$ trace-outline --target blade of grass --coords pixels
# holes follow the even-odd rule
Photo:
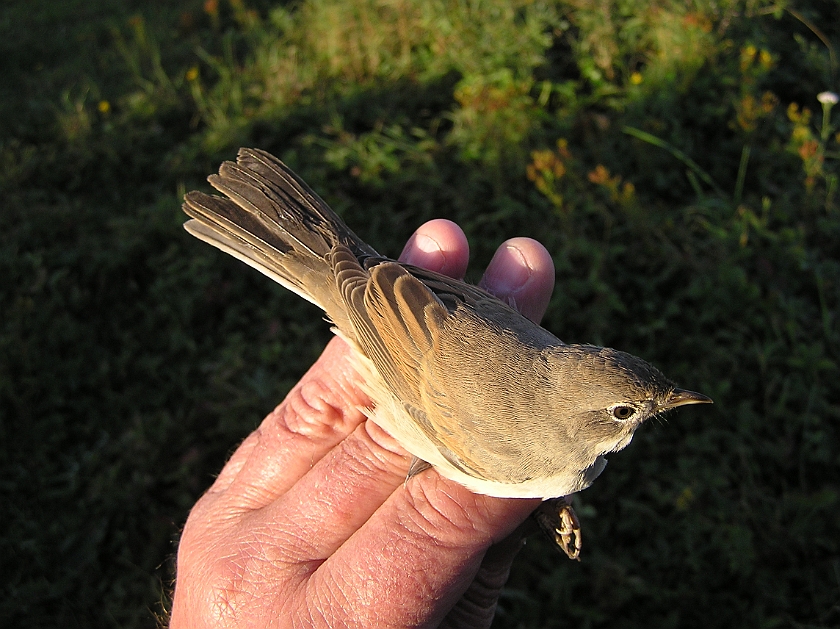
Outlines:
[[[695,174],[691,169],[685,171],[686,176],[691,186],[698,198],[702,199],[705,196],[703,192],[702,187]]]
[[[628,126],[624,126],[622,130],[624,133],[658,147],[666,150],[679,160],[699,177],[703,181],[709,185],[718,194],[724,197],[728,196],[721,189],[714,181],[711,176],[684,152],[658,137],[637,128]]]
[[[741,201],[742,197],[745,178],[751,150],[749,145],[744,145],[741,155],[734,194],[734,201],[735,205],[739,205]]]

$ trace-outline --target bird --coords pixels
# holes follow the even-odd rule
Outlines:
[[[558,499],[588,488],[605,468],[607,455],[627,447],[638,427],[661,413],[685,405],[713,402],[705,395],[678,387],[647,361],[623,351],[586,344],[568,344],[480,287],[383,256],[357,236],[306,183],[278,158],[263,150],[242,148],[235,163],[226,160],[208,181],[222,196],[193,190],[184,197],[187,232],[235,257],[322,309],[338,335],[348,343],[362,386],[372,403],[362,410],[368,418],[389,432],[416,460],[474,492],[496,497]]]

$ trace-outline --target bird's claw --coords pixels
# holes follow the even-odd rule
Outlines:
[[[544,501],[534,513],[534,518],[541,529],[556,545],[561,550],[571,559],[579,561],[582,544],[582,538],[579,520],[575,512],[567,500],[562,497]]]

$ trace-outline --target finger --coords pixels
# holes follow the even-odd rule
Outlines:
[[[538,242],[529,238],[514,238],[507,241],[500,246],[490,263],[479,285],[517,309],[525,316],[538,323],[544,314],[552,294],[555,280],[553,260],[547,250]]]
[[[462,279],[467,269],[469,254],[469,247],[466,237],[460,227],[451,221],[444,219],[435,219],[426,223],[416,230],[407,243],[400,256],[400,261],[444,274],[457,279]]]
[[[363,590],[362,605],[351,610],[342,608],[341,596],[326,603],[329,607],[318,612],[340,620],[350,615],[360,626],[374,626],[382,617],[382,601],[388,601],[388,620],[394,626],[436,625],[454,607],[476,576],[489,547],[507,537],[533,510],[540,501],[525,499],[502,499],[473,494],[464,487],[429,471],[401,486],[353,537],[350,543],[343,545],[311,575],[309,587],[351,596]],[[370,580],[371,573],[376,575],[375,582]]]

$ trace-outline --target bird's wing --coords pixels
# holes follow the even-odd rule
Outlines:
[[[452,440],[455,431],[460,432],[459,419],[452,407],[451,392],[440,388],[443,384],[429,378],[428,367],[430,356],[439,349],[438,338],[448,332],[446,321],[460,307],[473,305],[479,300],[495,299],[483,290],[435,273],[383,259],[368,259],[369,269],[364,269],[349,250],[340,246],[333,249],[330,258],[355,331],[356,341],[363,352],[374,364],[383,380],[424,435],[453,466],[468,475],[479,478],[485,475],[480,465],[460,447],[455,446],[461,439]]]

